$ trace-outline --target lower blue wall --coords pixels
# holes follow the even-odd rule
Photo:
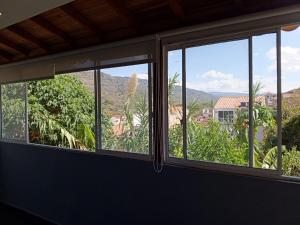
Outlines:
[[[0,201],[16,206],[63,225],[161,225],[266,225],[300,225],[300,184],[289,182],[271,180],[251,177],[169,166],[165,166],[164,171],[160,174],[154,173],[150,162],[99,155],[75,152],[39,146],[7,143],[1,142],[0,147]]]

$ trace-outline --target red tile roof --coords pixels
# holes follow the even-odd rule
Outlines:
[[[242,102],[249,102],[249,97],[247,96],[223,96],[225,97],[220,97],[214,107],[214,109],[232,109],[240,107]],[[265,96],[259,96],[257,97],[256,98],[256,102],[261,102],[259,103],[265,104]]]

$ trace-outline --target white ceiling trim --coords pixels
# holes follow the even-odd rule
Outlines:
[[[1,12],[0,21],[0,29],[2,29],[9,26],[27,19],[47,11],[73,1],[74,0],[0,0],[0,14]]]

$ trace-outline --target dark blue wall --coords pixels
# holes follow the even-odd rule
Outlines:
[[[162,174],[154,173],[150,162],[84,153],[79,153],[39,146],[4,143],[0,143],[0,200],[64,225],[148,225],[174,225],[195,225],[300,225],[300,184],[251,177],[169,166],[166,166]]]

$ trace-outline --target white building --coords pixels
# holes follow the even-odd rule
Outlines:
[[[213,118],[223,123],[233,123],[234,119],[236,116],[236,111],[239,109],[243,109],[247,110],[249,105],[249,97],[247,96],[223,96],[225,97],[220,97],[216,103],[213,110]],[[265,100],[265,96],[260,96],[256,97],[255,102],[257,102],[263,105],[265,105],[266,101]]]

